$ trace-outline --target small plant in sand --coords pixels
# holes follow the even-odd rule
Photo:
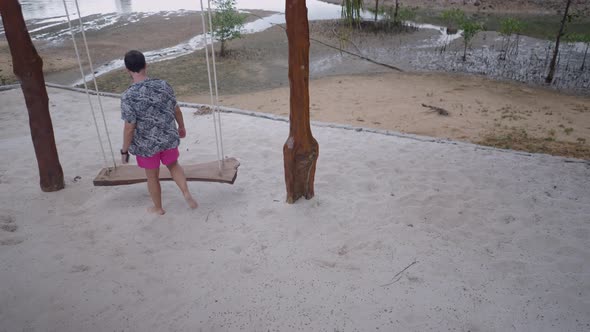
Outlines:
[[[351,26],[355,25],[359,27],[362,20],[361,14],[364,8],[363,0],[343,0],[342,5],[341,17]]]
[[[566,41],[569,43],[580,43],[585,44],[585,50],[581,67],[580,66],[580,71],[584,71],[586,65],[586,61],[590,45],[590,34],[586,33],[571,33],[566,36]],[[571,49],[570,52],[571,54]]]
[[[554,82],[553,81],[556,69],[560,43],[561,39],[566,33],[566,27],[567,23],[569,23],[573,20],[573,16],[569,14],[570,7],[572,2],[571,0],[566,0],[565,7],[562,20],[560,26],[560,28],[556,37],[555,46],[553,51],[553,55],[549,67],[549,71],[545,81],[548,85]]]
[[[399,6],[393,10],[393,9],[386,13],[387,20],[389,24],[393,23],[394,26],[406,28],[407,29],[410,25],[409,21],[415,20],[417,14],[415,9],[408,7],[403,6]]]
[[[447,27],[447,35],[449,35],[457,33],[460,24],[466,19],[466,15],[462,10],[458,9],[446,9],[440,14],[440,18],[444,21]],[[439,49],[441,54],[446,51],[449,42],[447,40],[444,45]]]
[[[399,3],[399,0],[396,0],[394,6],[390,6],[388,10],[384,10],[384,14],[386,17],[389,24],[393,23],[394,25],[399,26],[406,26],[406,22],[415,19],[416,13],[415,9],[409,7],[403,6]]]
[[[467,58],[467,50],[473,39],[478,32],[483,30],[483,26],[479,23],[471,19],[466,18],[461,22],[459,26],[462,31],[462,33],[464,44],[464,53],[462,58],[465,62]]]
[[[379,9],[379,0],[376,0],[374,15],[374,20],[376,24],[378,20],[378,15],[380,10]],[[399,0],[396,0],[396,4],[397,4]]]
[[[377,0],[376,5],[374,9],[374,17],[375,27],[390,30],[394,28],[402,28],[407,29],[412,25],[407,22],[414,20],[417,15],[414,8],[402,6],[398,0],[396,0],[394,5],[390,6],[383,6],[379,7],[379,1]],[[379,24],[378,16],[379,14],[382,16],[384,24]]]
[[[590,154],[590,148],[585,146],[586,140],[583,138],[578,138],[576,143],[570,142],[566,142],[556,141],[555,132],[549,131],[549,135],[543,138],[539,137],[535,137],[527,132],[525,128],[519,128],[513,127],[502,130],[498,128],[494,131],[485,135],[479,144],[505,149],[509,149],[525,151],[536,153],[547,153],[555,155],[566,156],[585,159],[589,158]]]
[[[462,10],[458,9],[448,9],[441,12],[441,19],[446,23],[447,27],[447,29],[452,30],[456,30],[458,29],[460,24],[466,19],[466,15],[465,14]]]
[[[520,40],[520,36],[525,26],[523,22],[517,19],[511,18],[507,18],[500,21],[500,25],[499,34],[503,37],[500,58],[500,60],[505,60],[512,54],[518,57],[519,44]]]
[[[226,52],[226,42],[241,37],[241,30],[245,22],[247,15],[239,12],[236,9],[236,0],[213,0],[216,10],[212,20],[213,32],[214,37],[221,42],[220,56],[225,56]]]

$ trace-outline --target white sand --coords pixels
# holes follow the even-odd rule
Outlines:
[[[320,146],[315,198],[292,205],[284,204],[282,146],[289,130],[286,123],[233,114],[223,115],[226,152],[242,162],[236,185],[196,183],[190,184],[202,207],[195,211],[188,210],[174,183],[163,184],[166,215],[158,218],[143,212],[150,201],[145,186],[93,187],[92,180],[103,164],[85,95],[51,89],[50,94],[55,132],[67,186],[65,190],[52,194],[40,192],[25,108],[20,89],[0,93],[0,281],[0,331],[372,331],[589,331],[590,323],[590,166],[585,163],[566,163],[563,158],[479,149],[470,144],[443,144],[348,130],[313,127]],[[185,115],[189,133],[182,146],[184,164],[215,159],[212,117],[193,117],[187,108]],[[116,150],[121,144],[121,128],[117,99],[103,98]],[[414,261],[418,261],[397,278],[393,278]]]

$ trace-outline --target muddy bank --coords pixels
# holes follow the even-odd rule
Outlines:
[[[224,94],[237,94],[261,91],[288,85],[288,42],[283,26],[276,26],[263,32],[246,35],[242,38],[228,43],[228,55],[223,58],[217,57],[217,70],[220,91]],[[204,51],[198,51],[192,54],[177,59],[150,64],[150,75],[170,80],[180,97],[209,94]],[[310,53],[310,79],[349,74],[365,74],[387,72],[392,70],[339,52],[340,40],[325,40],[338,48],[332,48],[312,41]],[[119,93],[125,90],[129,82],[125,70],[119,70],[99,78],[99,87],[104,90]],[[410,44],[416,41],[434,38],[440,34],[433,30],[420,30],[418,31],[397,34],[394,40],[387,41],[397,45]],[[327,21],[312,21],[310,25],[310,32],[313,37],[321,38],[324,34],[332,34],[332,28]],[[385,43],[387,37],[382,36],[375,43]]]
[[[391,69],[371,63],[342,52],[338,48],[408,71],[430,72],[435,71],[468,73],[482,75],[495,79],[516,81],[543,86],[552,52],[553,45],[550,41],[522,36],[518,40],[518,47],[513,47],[506,53],[502,37],[496,32],[485,31],[478,34],[468,48],[466,60],[462,59],[464,47],[460,34],[447,35],[443,28],[426,24],[424,28],[410,27],[387,32],[371,30],[371,21],[361,30],[352,30],[338,20],[310,21],[311,44],[310,67],[312,79],[336,75],[387,72]],[[244,93],[279,87],[287,84],[287,39],[282,24],[260,33],[245,35],[243,39],[231,41],[229,57],[219,59],[219,74],[225,92],[231,94]],[[208,85],[195,82],[195,78],[206,77],[203,52],[196,52],[172,61],[151,64],[152,72],[175,83],[181,93],[206,94]],[[563,44],[555,82],[551,87],[564,92],[578,94],[590,94],[590,65],[583,66],[585,48],[579,45]],[[126,87],[127,79],[123,71],[110,73],[107,78],[101,79],[101,87],[109,91],[120,92]],[[106,35],[103,40],[110,39]]]
[[[179,45],[202,33],[201,12],[187,11],[172,12],[120,14],[95,15],[84,18],[87,39],[95,70],[101,65],[117,59],[121,59],[127,50],[134,49],[144,51],[159,50]],[[44,70],[47,81],[60,84],[70,84],[80,78],[80,74],[72,40],[67,23],[49,24],[41,24],[37,21],[31,21],[29,25],[31,36],[38,51],[44,62]],[[15,78],[12,73],[12,67],[9,49],[4,36],[0,36],[0,79],[4,79],[6,83],[14,82]],[[83,67],[88,68],[88,63],[83,44],[81,33],[75,35],[81,54]],[[258,20],[260,16],[267,16],[273,13],[262,11],[251,11],[252,15],[247,18],[247,22]],[[46,28],[39,29],[39,25]]]
[[[367,62],[312,41],[310,58],[311,92],[311,115],[314,120],[349,124],[466,141],[494,146],[583,158],[590,158],[590,99],[561,94],[546,88],[535,88],[523,84],[494,81],[478,76],[457,75],[438,73],[421,74],[413,73],[397,73],[388,68]],[[287,39],[284,30],[277,26],[263,32],[246,36],[240,40],[229,42],[229,56],[218,59],[219,88],[222,105],[287,116],[288,112]],[[341,45],[334,22],[322,21],[309,24],[312,38],[378,59],[406,70],[415,70],[421,62],[411,50],[434,52],[443,39],[440,31],[429,29],[400,31],[392,35],[365,32],[363,36],[348,35]],[[198,52],[189,56],[150,65],[150,75],[168,80],[174,87],[180,100],[201,103],[210,103],[204,52]],[[129,78],[122,70],[99,78],[100,89],[116,92],[123,92],[129,84]],[[443,108],[451,114],[447,117],[439,115],[421,104]]]
[[[311,43],[310,66],[313,119],[462,140],[490,145],[585,158],[590,158],[588,117],[590,106],[587,97],[575,97],[559,94],[546,88],[493,81],[481,77],[432,73],[426,74],[394,74],[390,68],[365,61],[343,52],[339,48],[412,72],[439,71],[482,74],[504,80],[521,80],[534,83],[531,77],[543,77],[545,64],[541,61],[531,62],[533,58],[546,53],[547,41],[522,37],[518,54],[500,62],[497,58],[501,41],[495,32],[481,33],[476,37],[465,62],[461,60],[463,45],[460,36],[448,36],[445,31],[433,26],[427,29],[404,28],[388,33],[378,32],[368,29],[353,31],[333,20],[310,22]],[[288,111],[288,47],[284,26],[275,26],[260,33],[248,34],[241,39],[229,42],[227,58],[218,58],[219,91],[224,105],[285,115]],[[203,103],[210,103],[204,52],[198,51],[173,59],[149,64],[149,75],[167,80],[174,86],[179,100]],[[159,43],[139,38],[143,45],[169,47],[193,37],[195,32],[187,27],[186,35],[167,38],[158,35],[158,29],[145,26],[134,31],[123,25],[125,37],[133,41],[136,34],[144,34],[147,29]],[[106,56],[117,58],[128,49],[116,31],[97,32],[92,43],[103,43]],[[120,93],[128,87],[129,79],[124,70],[119,69],[98,78],[100,90]],[[559,70],[557,84],[566,83],[565,90],[569,93],[587,94],[587,74],[566,77]],[[562,65],[573,73],[579,62],[579,50],[564,49]],[[49,76],[55,79],[70,79],[80,77],[71,58],[73,68]],[[422,103],[448,110],[452,116],[443,118],[423,107]],[[162,24],[161,28],[174,35],[176,25]],[[63,51],[48,59],[73,53],[62,45]],[[126,49],[117,50],[111,43]],[[197,32],[199,23],[192,22]],[[529,96],[528,100],[518,94]],[[490,91],[497,91],[492,97]]]
[[[498,147],[590,159],[590,98],[568,96],[543,88],[533,88],[517,83],[499,82],[476,76],[453,74],[381,73],[379,74],[328,77],[310,81],[311,116],[313,120],[389,130],[435,137],[447,138]],[[289,90],[287,87],[247,94],[222,96],[222,105],[288,116],[289,110]],[[187,96],[188,101],[207,102],[205,97]],[[449,115],[441,115],[430,107],[442,108]]]
[[[402,0],[398,2],[403,6],[417,7],[423,9],[442,10],[450,7],[459,9],[470,12],[506,13],[517,14],[515,13],[526,14],[554,14],[564,8],[565,2],[561,0],[523,0],[519,1],[509,0],[410,0]],[[586,0],[572,0],[572,9],[577,10],[586,11],[590,11],[590,3]],[[379,0],[380,6],[395,6],[395,0]],[[365,8],[375,8],[375,0],[364,0]],[[341,4],[342,0],[322,0],[322,1],[335,4]]]

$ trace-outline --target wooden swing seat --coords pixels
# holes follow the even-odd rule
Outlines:
[[[240,165],[239,161],[234,158],[227,158],[222,161],[220,170],[218,161],[189,165],[182,165],[187,179],[187,181],[195,181],[212,182],[232,184],[235,182],[237,175],[237,170]],[[123,165],[116,168],[103,168],[94,180],[94,186],[112,186],[127,185],[147,182],[144,170],[134,165]],[[160,180],[169,181],[173,180],[167,168],[162,166],[160,169]]]

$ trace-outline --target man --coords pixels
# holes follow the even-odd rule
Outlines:
[[[168,83],[162,80],[149,78],[146,71],[147,68],[144,55],[138,51],[133,50],[126,53],[124,60],[127,71],[134,83],[122,94],[121,105],[122,118],[125,122],[124,127],[123,145],[121,150],[122,160],[124,164],[128,163],[130,153],[136,156],[138,166],[145,169],[149,193],[154,205],[148,209],[149,212],[161,215],[166,213],[162,207],[160,182],[159,178],[160,162],[167,166],[174,180],[182,192],[184,197],[190,208],[195,209],[198,205],[190,193],[184,172],[178,161],[179,154],[178,147],[181,138],[186,136],[182,113],[177,103],[173,90]]]

